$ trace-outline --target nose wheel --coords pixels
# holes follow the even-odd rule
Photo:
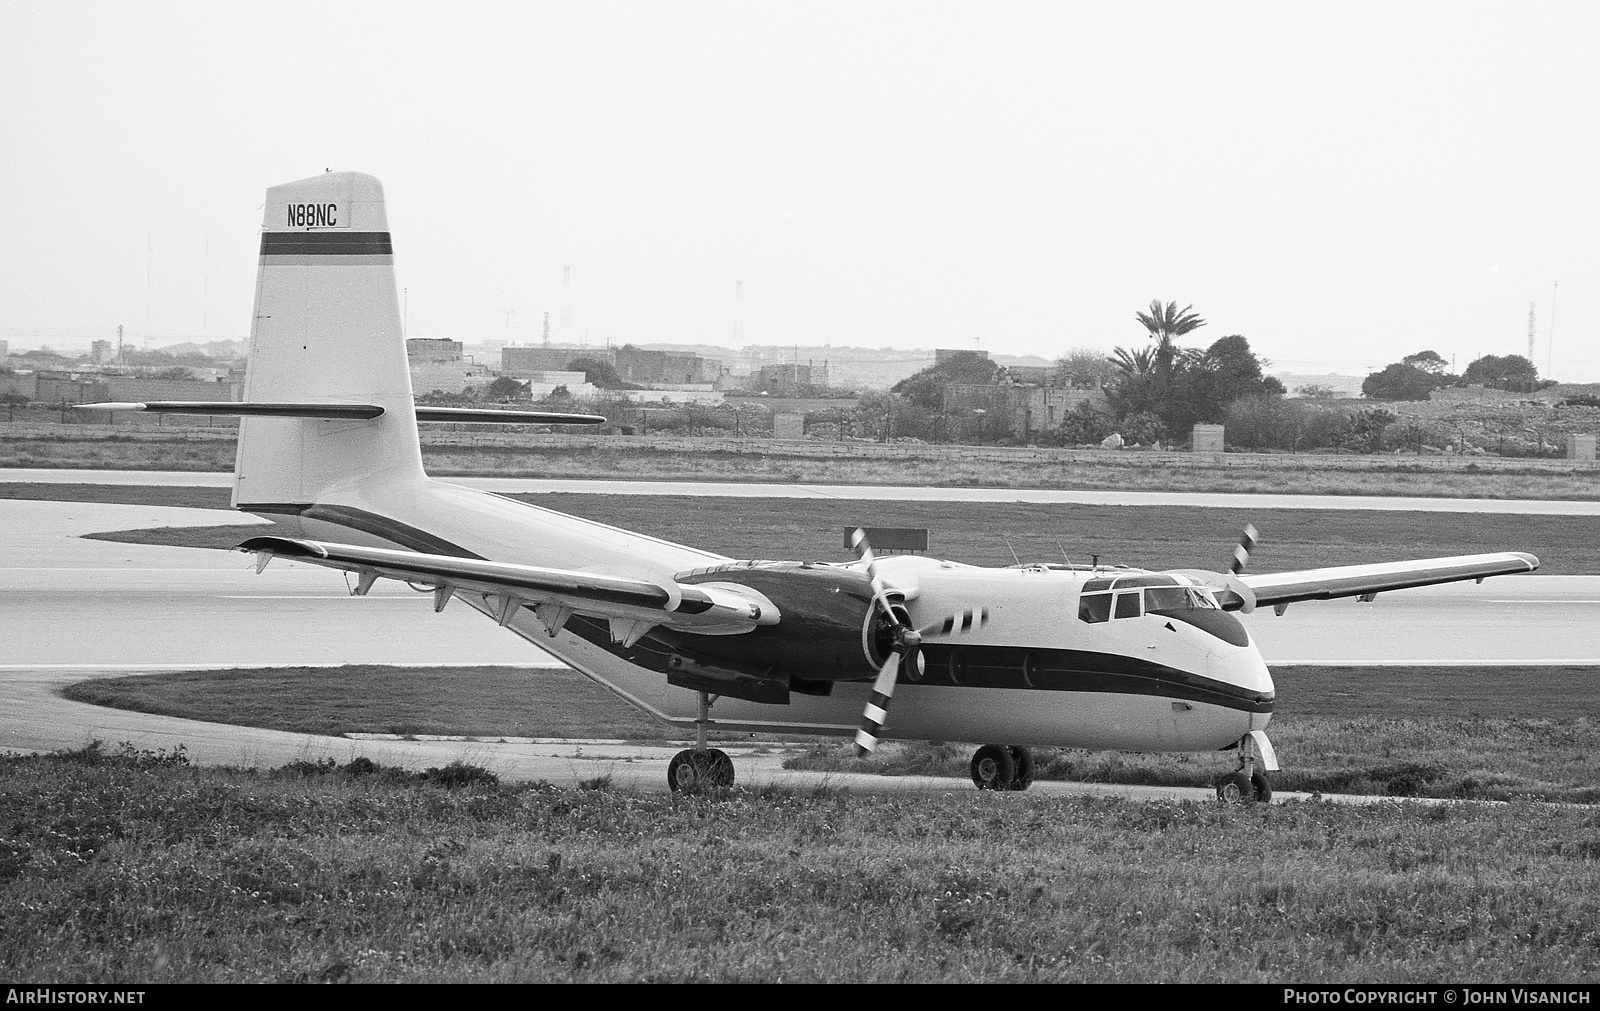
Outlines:
[[[1272,793],[1270,784],[1265,774],[1258,770],[1248,772],[1242,769],[1218,778],[1215,784],[1218,799],[1224,803],[1233,804],[1267,803],[1271,801]]]
[[[979,790],[1012,791],[1026,790],[1033,783],[1035,763],[1030,750],[1024,747],[988,744],[978,748],[973,757],[970,768],[972,780]]]
[[[1222,803],[1235,804],[1268,803],[1272,797],[1272,789],[1265,772],[1279,769],[1275,752],[1263,731],[1256,730],[1245,735],[1237,744],[1240,765],[1236,770],[1219,777],[1215,782],[1217,797]]]

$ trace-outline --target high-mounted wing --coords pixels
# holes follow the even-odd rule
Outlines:
[[[510,623],[524,607],[532,608],[553,636],[573,613],[610,620],[613,639],[630,645],[658,625],[686,632],[717,635],[738,634],[762,625],[777,624],[781,616],[775,605],[756,590],[723,586],[667,584],[575,571],[544,568],[476,559],[271,536],[248,539],[238,549],[258,554],[258,572],[274,557],[290,558],[358,574],[355,594],[364,595],[378,578],[393,578],[433,588],[436,610],[442,610],[451,597],[461,593],[478,595],[503,626]]]
[[[1539,560],[1534,555],[1522,552],[1495,553],[1346,566],[1268,574],[1242,574],[1235,577],[1253,592],[1255,605],[1285,605],[1296,601],[1354,596],[1370,597],[1378,592],[1472,579],[1481,580],[1490,576],[1532,572],[1539,567]]]

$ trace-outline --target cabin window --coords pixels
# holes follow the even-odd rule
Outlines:
[[[1141,594],[1137,591],[1116,594],[1115,617],[1119,619],[1139,616]]]
[[[1097,593],[1093,594],[1085,594],[1080,597],[1078,616],[1080,620],[1090,623],[1106,622],[1110,619],[1112,595],[1108,593]]]

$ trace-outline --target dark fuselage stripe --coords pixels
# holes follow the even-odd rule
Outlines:
[[[319,255],[392,255],[391,237],[389,232],[367,232],[325,231],[321,232],[262,232],[260,252],[262,256],[292,255],[296,256]]]

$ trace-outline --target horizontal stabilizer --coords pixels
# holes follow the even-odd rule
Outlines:
[[[84,409],[108,411],[132,411],[161,414],[212,415],[250,417],[302,418],[333,420],[369,420],[384,414],[384,407],[368,404],[311,404],[220,402],[174,402],[107,403],[80,405]],[[603,424],[608,420],[604,416],[555,412],[432,407],[418,406],[415,410],[417,421],[434,422],[524,424]]]
[[[421,422],[453,422],[531,424],[572,424],[585,425],[606,423],[608,419],[598,415],[574,414],[554,412],[437,407],[419,406],[415,408],[417,420]]]
[[[163,414],[200,415],[219,415],[249,417],[304,418],[339,420],[368,420],[383,415],[384,407],[367,404],[308,404],[221,402],[173,402],[104,403],[80,405],[83,409],[109,411],[132,411]]]

